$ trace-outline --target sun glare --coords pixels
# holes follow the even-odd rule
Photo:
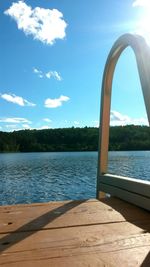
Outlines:
[[[139,19],[138,19],[136,27],[135,32],[136,33],[144,37],[147,43],[150,45],[150,1],[148,6],[148,4],[144,7],[143,8],[141,11],[141,13]]]

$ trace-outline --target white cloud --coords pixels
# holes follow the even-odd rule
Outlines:
[[[31,124],[31,120],[30,122],[28,119],[16,117],[12,117],[10,118],[0,118],[0,122],[7,123],[18,123],[16,124],[22,123],[26,123]]]
[[[31,126],[28,124],[22,124],[22,127],[25,129],[31,129]]]
[[[51,123],[49,122],[51,122],[53,121],[48,118],[44,118],[43,121]]]
[[[142,118],[137,118],[131,119],[131,123],[129,124],[140,125],[144,125],[149,126],[148,120],[145,118],[140,117]]]
[[[70,98],[67,96],[65,96],[61,95],[60,97],[55,99],[51,99],[49,98],[45,100],[45,107],[50,108],[54,108],[58,107],[62,105],[62,102],[65,102],[69,100]]]
[[[113,111],[113,109],[110,114],[110,125],[113,126],[122,126],[131,124],[136,125],[149,125],[148,122],[149,121],[145,118],[130,118],[129,116],[125,115],[122,114],[117,111]]]
[[[4,126],[7,130],[8,128],[8,131],[12,131],[10,132],[15,131],[24,130],[29,129],[33,129],[27,124],[19,124],[21,125],[17,124],[19,125],[15,124],[8,124]]]
[[[130,122],[130,118],[127,116],[120,113],[116,111],[114,111],[112,110],[110,114],[110,124],[112,125],[116,125],[114,124],[119,125],[124,125],[129,123]]]
[[[136,21],[135,26],[133,30],[134,30],[133,32],[140,35],[144,37],[145,40],[148,44],[149,46],[150,42],[150,26],[149,28],[150,22],[150,15],[149,17],[150,11],[150,1],[148,0],[135,0],[132,5],[134,8],[138,8],[137,7],[141,9],[140,15],[138,20]]]
[[[77,121],[74,121],[75,126],[76,125],[79,125],[81,123]]]
[[[7,128],[13,129],[18,127],[19,126],[12,124],[8,124],[10,125],[5,125],[6,129]]]
[[[57,71],[53,71],[53,77],[58,80],[61,81],[62,79],[60,75],[59,75]]]
[[[51,76],[51,71],[50,71],[45,74],[48,79],[50,79],[52,75]]]
[[[40,130],[45,129],[51,129],[51,127],[47,125],[43,125],[38,127],[33,127],[32,129]],[[31,128],[30,127],[30,129],[31,129]]]
[[[141,7],[150,7],[150,1],[148,0],[135,0],[132,5],[134,6],[132,7],[138,7],[136,6]]]
[[[17,96],[14,94],[0,94],[0,97],[9,102],[11,102],[15,104],[17,104],[21,106],[36,106],[36,104],[30,102],[25,99],[21,98],[23,97]]]
[[[93,120],[94,126],[95,127],[99,127],[99,122],[100,121],[96,120],[94,122]]]
[[[4,12],[5,15],[8,15],[16,21],[18,28],[18,29],[23,30],[23,32],[27,35],[32,35],[34,39],[40,40],[43,43],[52,45],[56,39],[63,39],[66,35],[65,31],[68,24],[64,21],[62,13],[56,9],[46,9],[38,7],[32,9],[32,7],[28,5],[23,1],[13,2],[9,9]]]
[[[55,79],[59,81],[63,80],[62,79],[62,78],[58,72],[56,71],[49,71],[45,73],[43,71],[36,68],[33,68],[33,72],[39,76],[37,77],[43,78],[44,78],[44,77],[49,79],[53,77]]]
[[[42,71],[37,69],[38,68],[33,68],[33,72],[39,76],[37,77],[43,78],[43,74]]]
[[[45,129],[50,129],[52,127],[45,125],[42,126],[38,128],[35,128],[39,130],[42,129],[40,130]]]
[[[36,73],[40,73],[42,72],[37,69],[37,68],[33,68],[33,72]]]
[[[57,71],[50,71],[46,73],[45,76],[49,79],[52,77],[59,81],[63,80],[62,79],[60,75],[59,75]]]

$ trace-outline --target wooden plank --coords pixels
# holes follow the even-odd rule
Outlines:
[[[149,181],[145,181],[143,180],[126,177],[115,175],[109,174],[105,174],[100,176],[100,183],[105,183],[105,184],[117,187],[121,189],[123,189],[143,196],[149,198],[149,202],[150,200],[150,183]]]
[[[132,192],[113,186],[103,183],[101,183],[101,190],[110,194],[113,196],[117,197],[126,201],[128,201],[133,204],[148,210],[150,211],[150,199],[141,195],[136,194]]]
[[[142,230],[146,226],[140,227],[134,225],[128,222],[121,222],[119,223],[112,223],[100,225],[85,226],[56,229],[51,229],[34,232],[28,232],[4,234],[0,235],[1,240],[0,245],[1,254],[0,259],[0,266],[8,267],[21,266],[19,267],[36,266],[36,267],[43,266],[85,266],[98,267],[105,266],[138,267],[142,265],[146,258],[150,250],[150,233]],[[150,229],[150,224],[147,229]]]
[[[95,200],[75,201],[55,202],[36,204],[25,205],[7,206],[0,206],[0,233],[5,233],[15,231],[30,231],[42,229],[49,229],[62,227],[67,227],[81,225],[100,224],[114,222],[121,222],[127,220],[131,222],[140,221],[144,220],[145,221],[150,220],[150,216],[149,213],[137,208],[130,204],[126,202],[116,199],[113,198],[102,201]],[[120,210],[115,210],[117,206]]]

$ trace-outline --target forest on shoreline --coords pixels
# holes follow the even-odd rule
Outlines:
[[[98,142],[99,128],[92,127],[76,128],[72,127],[70,128],[47,129],[39,130],[22,130],[11,132],[4,132],[0,131],[0,152],[42,152],[65,151],[98,151]],[[126,126],[116,126],[110,127],[110,137],[109,150],[114,151],[142,150],[150,150],[150,127],[146,126],[140,126],[128,125]]]

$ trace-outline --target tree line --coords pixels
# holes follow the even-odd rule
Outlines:
[[[75,128],[73,127],[71,128],[50,129],[36,130],[22,130],[10,132],[0,132],[0,152],[41,152],[64,151],[98,151],[98,141],[99,129],[94,127]],[[120,150],[150,150],[150,128],[146,126],[139,126],[129,125],[127,126],[116,126],[110,127],[110,135],[109,150],[119,151]]]

